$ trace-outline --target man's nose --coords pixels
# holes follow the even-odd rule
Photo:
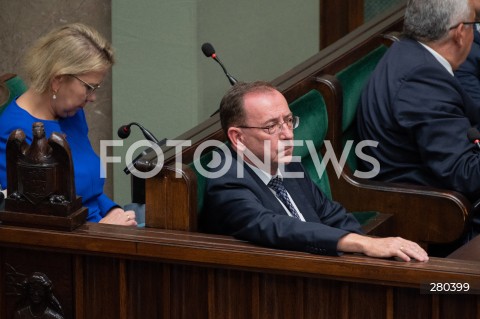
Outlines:
[[[283,139],[293,139],[293,129],[291,129],[284,123],[280,132],[280,138]]]

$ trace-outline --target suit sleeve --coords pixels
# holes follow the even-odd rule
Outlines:
[[[391,111],[395,114],[400,129],[410,133],[404,138],[409,139],[411,144],[416,145],[424,166],[445,185],[449,185],[453,189],[462,193],[475,194],[480,188],[480,155],[466,136],[468,129],[476,123],[470,119],[477,118],[475,112],[479,112],[480,108],[472,109],[465,109],[465,102],[455,86],[456,80],[452,77],[451,79],[439,78],[437,70],[425,67],[406,78],[396,97]]]

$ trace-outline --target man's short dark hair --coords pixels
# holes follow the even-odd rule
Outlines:
[[[276,88],[268,82],[264,81],[256,81],[254,82],[239,82],[232,86],[223,97],[220,104],[220,119],[222,128],[226,136],[228,136],[228,129],[233,126],[245,125],[244,96],[247,94],[255,92],[276,91]]]

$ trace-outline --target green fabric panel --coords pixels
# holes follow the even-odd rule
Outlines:
[[[329,199],[332,199],[331,189],[330,187],[328,177],[324,165],[321,165],[323,169],[323,172],[320,178],[311,156],[302,159],[302,163],[305,169],[309,176],[312,180],[322,191]],[[322,160],[321,154],[318,153],[320,163]]]
[[[298,128],[294,132],[294,140],[312,140],[316,149],[320,149],[323,144],[323,141],[326,135],[328,124],[328,117],[324,100],[322,95],[317,90],[311,90],[311,91],[291,103],[289,106],[293,114],[300,118],[300,123]],[[295,146],[294,155],[302,157],[302,158],[310,156],[308,149],[304,142],[302,146]]]
[[[195,165],[197,166],[201,165],[205,170],[212,159],[212,151],[209,152],[205,153],[200,159],[189,164],[189,167],[196,173],[197,179],[197,213],[200,213],[203,208],[205,191],[206,185],[206,178],[201,174],[199,172],[196,168]]]
[[[342,135],[342,146],[343,146],[342,150],[344,149],[345,145],[348,140],[353,140],[354,142],[347,157],[346,162],[348,166],[352,171],[353,172],[358,169],[356,168],[358,167],[357,158],[355,152],[355,146],[356,146],[358,142],[357,129],[357,125],[353,123],[352,124]]]
[[[347,157],[347,164],[353,172],[357,169],[357,159],[354,150],[355,145],[358,143],[357,128],[355,119],[357,109],[364,86],[375,68],[378,62],[389,48],[385,45],[381,45],[362,58],[336,74],[336,76],[342,85],[343,91],[342,136],[342,145],[345,145],[347,140],[353,140],[354,143]]]
[[[377,64],[388,48],[386,45],[381,45],[356,62],[355,62],[335,75],[340,82],[343,89],[343,103],[342,126],[342,133],[346,130],[354,120],[356,115],[356,111],[363,88]]]
[[[318,174],[305,141],[312,141],[320,161],[322,160],[320,150],[327,132],[328,124],[328,117],[325,102],[322,95],[316,90],[311,90],[303,96],[292,102],[289,106],[293,114],[300,118],[300,123],[298,128],[294,132],[294,139],[298,141],[303,140],[303,146],[295,146],[294,155],[301,157],[301,161],[310,177],[321,190],[331,199],[331,192],[328,177],[325,171],[320,177]]]
[[[362,226],[368,223],[371,219],[376,217],[380,213],[373,211],[364,211],[362,212],[352,212],[352,214]]]
[[[9,104],[14,98],[19,96],[24,93],[27,89],[26,85],[20,77],[16,76],[15,77],[5,82],[6,85],[10,92],[9,98],[6,103],[0,106],[0,114],[2,113],[5,108],[5,106]]]

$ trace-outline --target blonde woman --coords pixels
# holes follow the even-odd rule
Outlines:
[[[96,100],[96,92],[114,63],[114,57],[111,45],[93,28],[78,23],[60,26],[37,40],[26,54],[25,71],[27,75],[28,90],[9,104],[0,116],[0,184],[6,189],[6,173],[5,152],[6,142],[11,131],[18,128],[22,129],[27,136],[28,144],[32,139],[32,123],[40,121],[44,123],[45,131],[47,138],[53,132],[63,132],[71,148],[74,166],[76,191],[83,198],[83,205],[89,209],[87,221],[133,226],[137,225],[134,211],[125,211],[103,193],[104,181],[100,174],[100,159],[94,151],[88,138],[88,127],[83,109],[88,103]]]

